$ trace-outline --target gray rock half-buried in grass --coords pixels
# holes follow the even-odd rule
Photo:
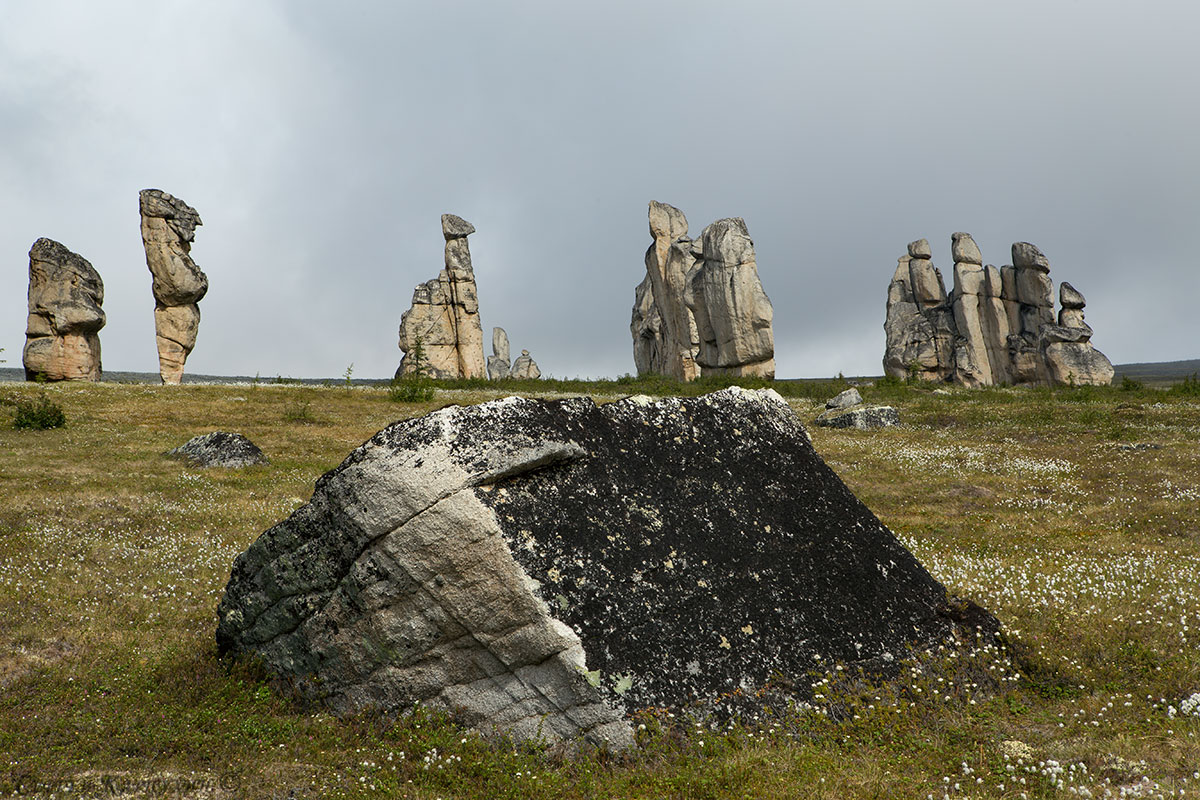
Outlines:
[[[165,453],[167,457],[184,461],[191,466],[208,467],[240,468],[269,463],[268,459],[258,446],[241,434],[215,431],[210,433],[194,437],[186,443]]]
[[[219,611],[217,639],[221,652],[253,655],[306,699],[339,713],[403,711],[416,703],[447,709],[468,725],[525,739],[589,743],[619,749],[634,743],[628,713],[649,706],[681,708],[699,704],[719,712],[731,694],[750,695],[779,676],[799,680],[820,660],[862,663],[898,661],[912,646],[949,636],[960,620],[940,585],[819,458],[795,414],[776,393],[732,388],[697,398],[632,398],[601,406],[586,398],[546,401],[511,397],[471,407],[451,407],[386,427],[318,481],[311,501],[258,538],[235,562]],[[995,629],[995,620],[981,610],[971,622]]]

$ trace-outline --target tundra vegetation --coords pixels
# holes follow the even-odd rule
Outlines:
[[[5,386],[0,426],[0,796],[96,795],[122,787],[127,796],[500,798],[953,797],[1190,796],[1200,791],[1200,386],[1194,379],[1165,390],[1127,381],[1115,387],[948,389],[892,379],[861,389],[867,402],[896,405],[902,425],[872,433],[809,427],[817,449],[853,490],[950,590],[990,608],[1006,626],[1008,647],[969,662],[937,651],[912,659],[896,683],[872,686],[838,664],[788,679],[814,685],[815,705],[729,726],[647,708],[638,719],[639,751],[619,757],[596,753],[573,756],[478,736],[424,710],[392,720],[333,719],[318,709],[299,707],[251,665],[216,658],[214,613],[234,558],[261,532],[307,500],[316,478],[385,424],[450,403],[474,403],[509,393],[592,394],[601,402],[628,394],[697,394],[730,382],[624,378],[614,381],[435,381],[436,393],[426,402],[400,403],[387,386],[318,387],[258,383],[240,386],[67,384]],[[239,470],[197,470],[161,456],[190,438],[216,429],[241,432],[265,450],[272,464]],[[844,381],[772,383],[807,423]],[[12,409],[44,398],[64,411],[66,426],[43,430],[13,428]]]

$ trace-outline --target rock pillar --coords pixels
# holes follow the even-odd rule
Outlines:
[[[99,381],[102,373],[99,333],[107,320],[102,309],[104,289],[100,276],[88,261],[56,241],[40,237],[29,251],[28,317],[23,359],[26,379],[51,381],[80,380]]]
[[[195,346],[200,318],[198,303],[208,291],[208,279],[191,258],[190,251],[196,227],[202,224],[197,211],[179,199],[157,189],[148,189],[140,191],[141,232],[148,266],[153,278],[152,289],[155,300],[156,337],[161,377],[164,384],[177,384],[181,382],[186,359]]]
[[[445,241],[444,267],[436,278],[415,287],[411,308],[402,315],[399,331],[399,347],[405,354],[396,373],[398,377],[421,368],[433,378],[461,378],[484,377],[488,375],[482,347],[483,337],[476,286],[467,238],[475,229],[470,223],[453,214],[443,214],[442,224]],[[419,343],[422,354],[420,366],[414,356]]]

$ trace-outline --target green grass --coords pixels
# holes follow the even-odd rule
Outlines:
[[[6,386],[5,396],[28,403],[43,393],[66,413],[66,428],[14,430],[11,407],[0,412],[0,794],[48,795],[72,782],[75,795],[141,787],[145,796],[300,797],[526,798],[1075,797],[1072,788],[1100,797],[1144,782],[1164,797],[1200,791],[1200,718],[1168,713],[1200,686],[1200,406],[1189,388],[954,389],[886,381],[861,389],[867,400],[899,407],[903,425],[874,433],[810,428],[816,448],[856,493],[952,591],[980,602],[1002,619],[1013,647],[973,662],[943,654],[909,664],[898,683],[874,687],[845,672],[792,678],[817,682],[819,708],[714,730],[652,709],[638,716],[640,751],[621,757],[592,754],[576,757],[476,736],[429,712],[395,721],[341,720],[293,704],[252,667],[215,657],[215,611],[233,560],[257,535],[309,498],[314,480],[386,423],[450,403],[474,403],[513,392],[543,395],[695,394],[739,381],[707,380],[684,386],[662,379],[610,381],[434,382],[435,396],[424,403],[396,403],[384,387],[70,385]],[[195,435],[219,429],[244,433],[267,452],[272,464],[243,470],[193,470],[160,455]],[[807,423],[845,381],[772,383]]]

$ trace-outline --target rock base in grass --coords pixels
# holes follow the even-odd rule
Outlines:
[[[870,406],[860,405],[847,408],[832,408],[820,414],[815,421],[818,426],[834,428],[868,430],[894,426],[899,423],[898,411],[892,406]]]
[[[211,433],[195,437],[183,445],[167,452],[166,456],[186,461],[191,466],[206,467],[241,468],[254,465],[270,463],[259,447],[241,434],[217,431]]]

